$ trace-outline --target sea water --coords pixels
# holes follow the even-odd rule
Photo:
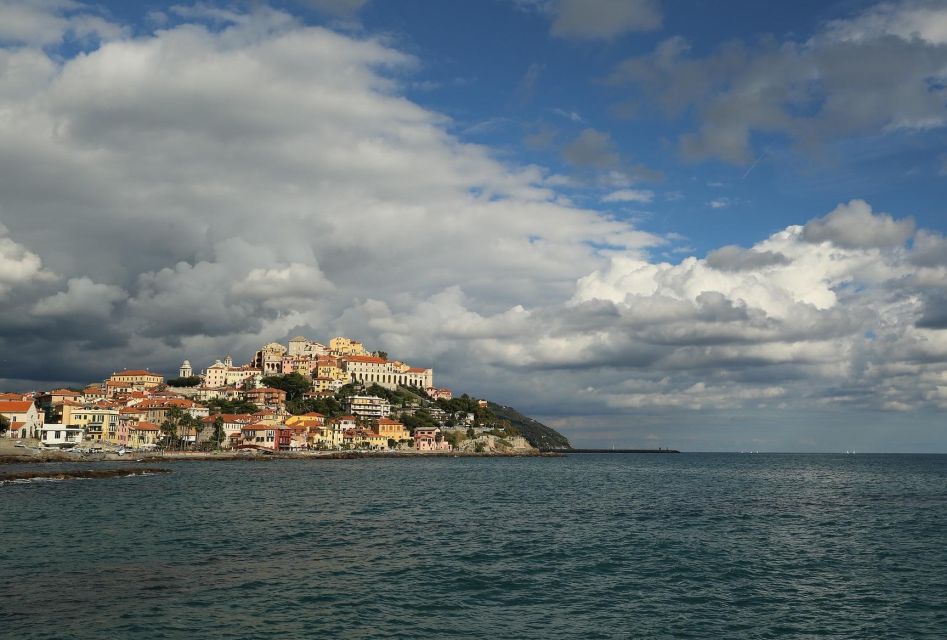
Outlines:
[[[576,455],[553,458],[459,458],[167,463],[171,475],[0,485],[0,638],[877,638],[947,638],[947,455],[814,455],[666,454],[662,455]]]

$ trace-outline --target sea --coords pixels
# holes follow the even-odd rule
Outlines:
[[[947,638],[947,455],[682,454],[595,454],[524,458],[448,458],[166,463],[171,474],[105,479],[10,483],[0,486],[0,637],[13,639],[290,638],[603,638]]]

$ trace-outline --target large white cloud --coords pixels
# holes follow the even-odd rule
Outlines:
[[[675,264],[653,261],[647,250],[664,240],[600,213],[571,206],[556,193],[544,168],[503,164],[487,149],[450,136],[447,119],[402,97],[399,82],[418,62],[380,41],[350,37],[300,24],[288,15],[266,8],[238,14],[194,8],[179,11],[156,33],[110,39],[64,62],[34,46],[0,49],[0,60],[34,72],[0,74],[0,211],[9,230],[0,236],[0,347],[19,380],[86,380],[126,365],[173,369],[185,356],[198,366],[229,351],[242,360],[260,344],[304,332],[323,340],[343,331],[401,358],[437,367],[441,383],[558,413],[746,407],[861,406],[895,410],[947,406],[947,246],[942,237],[855,200],[814,221],[819,212],[800,212],[799,222],[749,247],[729,247]],[[611,196],[616,201],[646,200],[650,194],[625,190]]]

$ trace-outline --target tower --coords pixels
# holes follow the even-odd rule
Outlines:
[[[193,371],[191,364],[188,360],[184,360],[179,370],[179,378],[185,378],[192,377]]]
[[[233,368],[233,361],[231,355],[228,354],[225,359],[224,361],[224,365],[229,368]]]

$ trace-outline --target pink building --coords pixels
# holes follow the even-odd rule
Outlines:
[[[447,442],[443,440],[438,443],[437,437],[440,433],[440,429],[436,427],[430,428],[416,428],[414,434],[414,446],[417,451],[451,451],[451,445]]]

